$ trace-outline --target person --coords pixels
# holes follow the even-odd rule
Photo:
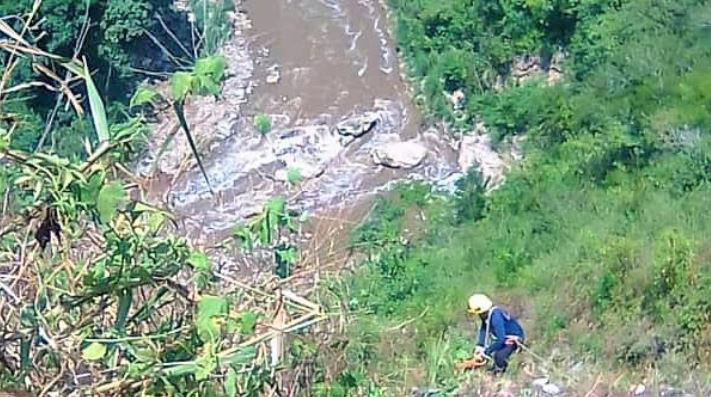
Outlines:
[[[506,371],[510,357],[519,347],[523,342],[525,336],[524,331],[519,322],[506,311],[494,306],[490,298],[482,294],[473,294],[468,301],[468,312],[472,315],[478,315],[481,321],[475,353],[476,359],[489,361],[493,358],[494,363],[493,372],[499,374]]]

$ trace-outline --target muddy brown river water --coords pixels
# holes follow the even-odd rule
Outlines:
[[[401,180],[425,180],[446,189],[461,174],[457,161],[457,151],[443,133],[424,126],[420,112],[412,105],[396,54],[394,42],[388,31],[387,14],[379,0],[246,0],[238,3],[242,17],[233,39],[226,44],[224,53],[230,64],[230,76],[223,87],[223,99],[216,102],[194,104],[188,115],[201,124],[195,128],[201,135],[210,135],[211,143],[203,153],[214,196],[196,168],[177,173],[166,197],[171,210],[177,214],[186,233],[194,241],[215,242],[225,237],[235,224],[257,213],[268,199],[275,196],[287,197],[289,207],[311,216],[339,220],[346,224],[357,222],[376,193],[386,190]],[[424,159],[413,167],[390,168],[379,164],[373,158],[374,150],[407,140],[427,149]],[[272,129],[262,136],[253,125],[254,116],[262,112],[272,120]],[[343,121],[356,129],[346,133],[340,126]],[[297,184],[289,176],[295,174],[300,176]]]
[[[323,114],[344,115],[359,109],[369,109],[376,99],[390,99],[406,105],[409,101],[404,84],[400,77],[391,38],[386,32],[385,12],[376,0],[260,0],[245,2],[246,11],[252,20],[254,47],[268,49],[269,57],[263,60],[264,67],[276,66],[281,76],[279,84],[266,84],[256,89],[252,104],[257,109],[271,113],[279,113],[283,107],[283,98],[292,99],[299,97],[298,118],[313,119]],[[414,132],[419,116],[411,107],[405,106],[408,124],[405,128]],[[257,72],[257,80],[265,81],[267,76]]]

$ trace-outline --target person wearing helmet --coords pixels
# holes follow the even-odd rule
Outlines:
[[[524,330],[517,320],[506,311],[493,305],[492,301],[485,295],[480,294],[475,294],[470,297],[468,303],[468,312],[473,315],[479,315],[481,322],[475,353],[478,358],[484,358],[488,360],[494,359],[494,373],[502,373],[506,370],[510,356],[518,349],[518,345],[523,342],[524,336]]]

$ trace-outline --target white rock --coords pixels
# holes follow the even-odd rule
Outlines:
[[[359,137],[367,133],[373,129],[377,123],[379,119],[378,113],[374,112],[367,112],[362,115],[350,118],[342,121],[337,124],[336,127],[338,134],[345,136]]]
[[[560,394],[561,393],[561,389],[556,385],[552,383],[547,383],[549,384],[544,385],[541,390],[548,395],[552,396],[556,396]]]
[[[638,384],[638,385],[633,386],[630,391],[630,395],[633,397],[638,397],[649,396],[646,392],[646,386],[642,384]]]
[[[534,389],[538,390],[538,395],[542,397],[551,397],[560,395],[562,390],[555,384],[551,383],[549,379],[544,377],[545,378],[539,378],[535,380],[531,383]]]
[[[413,168],[417,166],[423,161],[427,154],[427,148],[421,144],[414,141],[406,141],[402,142],[394,142],[383,144],[382,146],[375,148],[371,151],[371,155],[376,164],[392,168]]]
[[[267,69],[268,73],[269,73],[266,78],[266,82],[269,84],[277,84],[280,80],[280,74],[279,67],[278,65],[274,65]]]
[[[545,378],[540,378],[536,379],[532,382],[532,386],[533,386],[540,389],[541,388],[545,385],[549,383],[549,382],[548,378],[543,377]]]
[[[659,394],[660,396],[661,397],[694,397],[693,395],[686,393],[680,389],[676,389],[672,387],[668,386],[662,386]]]
[[[489,181],[488,187],[491,188],[498,186],[503,180],[504,174],[506,170],[506,164],[502,157],[492,146],[490,137],[483,132],[483,125],[471,134],[464,136],[460,144],[458,163],[461,171],[465,173],[473,168],[477,168],[481,175],[483,181]]]
[[[326,169],[318,164],[313,164],[305,162],[296,162],[292,164],[287,168],[280,169],[275,172],[274,177],[277,181],[285,182],[289,181],[289,171],[293,170],[297,172],[301,180],[307,180],[315,178],[323,174]]]

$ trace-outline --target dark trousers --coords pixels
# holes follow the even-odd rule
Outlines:
[[[514,343],[509,345],[505,345],[504,347],[497,351],[493,353],[494,363],[494,372],[499,373],[505,372],[508,366],[508,361],[511,355],[518,349],[517,345]]]

